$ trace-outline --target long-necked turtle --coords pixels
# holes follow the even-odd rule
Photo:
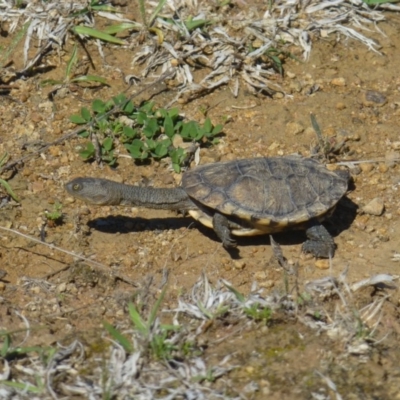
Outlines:
[[[246,159],[202,165],[183,173],[182,186],[174,188],[156,188],[132,186],[97,178],[77,178],[66,184],[66,190],[73,196],[92,204],[103,205],[130,205],[143,207],[186,211],[194,218],[206,226],[213,229],[226,248],[235,247],[236,243],[230,235],[247,236],[272,233],[292,229],[305,229],[308,239],[303,245],[303,251],[312,253],[319,258],[333,256],[335,248],[334,240],[320,222],[331,213],[348,188],[348,173],[332,172],[315,160],[296,156],[260,158]]]

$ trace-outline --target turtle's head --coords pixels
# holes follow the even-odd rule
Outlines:
[[[84,201],[84,202],[97,205],[115,205],[120,204],[121,200],[120,192],[118,189],[119,183],[104,179],[98,178],[79,177],[72,180],[65,185],[65,188],[68,193],[74,197]]]

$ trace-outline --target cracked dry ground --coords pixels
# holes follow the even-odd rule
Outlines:
[[[340,160],[365,160],[353,170],[354,188],[327,225],[338,246],[331,272],[324,262],[318,262],[299,253],[304,236],[298,232],[275,236],[289,262],[299,263],[299,284],[330,275],[337,276],[348,267],[348,281],[353,282],[381,273],[396,275],[400,265],[395,256],[399,250],[400,226],[399,198],[400,168],[395,159],[400,153],[400,78],[397,71],[400,61],[400,20],[393,16],[381,26],[388,36],[380,37],[383,56],[369,52],[360,44],[349,41],[344,45],[329,41],[317,43],[307,64],[288,59],[285,66],[286,78],[280,83],[292,98],[257,98],[242,91],[236,100],[227,87],[180,107],[187,117],[202,122],[204,115],[199,111],[209,107],[208,114],[215,124],[230,116],[219,145],[201,151],[201,163],[239,158],[297,153],[308,155],[316,140],[310,121],[310,112],[315,114],[324,134],[333,140],[346,140],[346,150],[339,156]],[[95,259],[126,280],[143,285],[149,276],[153,277],[150,289],[150,303],[158,296],[164,270],[169,269],[169,291],[164,307],[173,307],[178,296],[188,292],[203,271],[213,283],[219,278],[227,279],[241,292],[248,293],[254,280],[268,291],[284,291],[283,273],[274,261],[268,237],[239,239],[240,258],[232,259],[212,232],[189,219],[167,211],[122,207],[91,207],[69,198],[62,185],[74,176],[96,176],[132,183],[171,187],[180,180],[163,161],[137,167],[130,158],[120,158],[116,170],[83,163],[77,153],[81,140],[73,138],[19,165],[9,182],[22,201],[20,205],[9,203],[0,210],[2,225],[39,239],[45,210],[52,210],[55,201],[63,203],[64,224],[46,228],[46,242]],[[253,381],[261,385],[254,398],[310,398],[310,393],[325,387],[315,370],[329,376],[345,398],[398,398],[400,391],[398,290],[365,288],[355,294],[353,300],[355,309],[360,309],[376,297],[389,295],[384,305],[376,338],[381,341],[365,355],[349,355],[342,341],[313,331],[293,320],[275,318],[269,327],[232,334],[220,344],[217,339],[234,331],[234,327],[215,324],[205,334],[210,344],[209,355],[218,360],[228,353],[234,353],[233,361],[242,366],[229,375],[238,389]],[[71,257],[22,237],[2,232],[0,249],[1,267],[6,273],[0,284],[2,326],[11,329],[24,327],[12,310],[21,311],[38,330],[31,333],[29,344],[50,344],[73,337],[95,336],[104,319],[116,324],[126,318],[126,305],[138,288],[87,267],[82,263],[74,264]],[[65,64],[43,76],[19,82],[9,98],[2,97],[0,105],[1,133],[0,154],[8,153],[14,159],[34,151],[37,144],[53,141],[73,127],[67,120],[70,115],[86,104],[81,97],[107,99],[125,89],[119,75],[113,70],[103,67],[94,46],[91,50],[98,67],[97,73],[110,79],[111,87],[94,93],[64,94],[51,103],[47,97],[48,91],[39,88],[38,80],[62,76]],[[125,64],[128,74],[131,55],[117,50],[108,50],[120,66]],[[42,284],[25,285],[24,277],[39,279],[45,277],[57,287],[51,292]],[[373,200],[384,203],[384,213],[372,215],[377,209],[363,210]],[[164,92],[153,99],[162,107],[173,97],[174,93]],[[369,90],[377,91],[384,99],[383,104],[370,96]],[[333,310],[340,300],[334,297],[326,307]],[[310,94],[316,86],[320,89]]]

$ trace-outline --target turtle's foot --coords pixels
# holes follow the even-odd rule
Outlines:
[[[224,215],[217,213],[215,213],[213,217],[213,227],[215,232],[222,242],[224,247],[227,248],[234,248],[237,246],[237,242],[233,239],[232,239],[228,220]]]
[[[315,257],[320,258],[326,258],[333,257],[336,247],[333,239],[329,233],[323,225],[314,225],[308,229],[307,229],[306,233],[308,240],[304,243],[302,247],[302,251],[306,253],[312,253]]]

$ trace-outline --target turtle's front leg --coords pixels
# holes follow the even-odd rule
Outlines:
[[[216,212],[213,217],[213,227],[215,232],[222,242],[224,247],[227,248],[233,248],[237,246],[237,242],[231,237],[230,224],[229,220],[223,215],[219,213]]]

